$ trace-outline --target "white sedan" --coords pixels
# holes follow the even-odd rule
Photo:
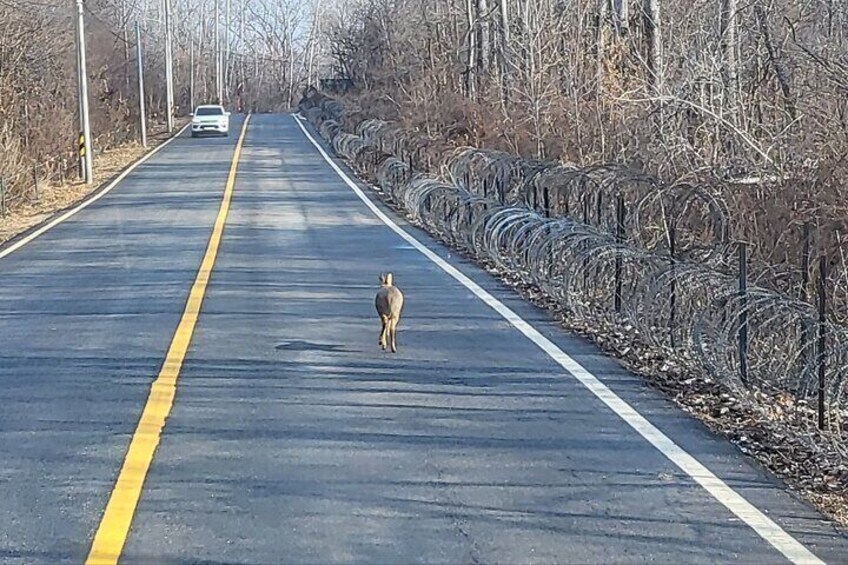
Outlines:
[[[219,105],[202,105],[197,107],[192,114],[191,131],[192,137],[197,137],[204,134],[213,134],[229,136],[229,119],[230,113],[225,111],[223,107]]]

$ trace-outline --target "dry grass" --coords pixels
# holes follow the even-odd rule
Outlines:
[[[108,182],[128,166],[165,141],[170,137],[166,130],[159,128],[149,136],[147,150],[135,142],[109,149],[95,155],[93,164],[94,176],[94,184],[88,185],[77,179],[70,179],[63,182],[41,183],[38,201],[24,202],[10,210],[4,218],[0,218],[0,244],[1,244],[42,223],[58,212],[73,206],[99,190]],[[186,120],[177,121],[177,128],[182,127]]]

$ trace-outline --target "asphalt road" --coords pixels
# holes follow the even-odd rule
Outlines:
[[[651,445],[494,310],[383,224],[325,162],[289,115],[252,116],[240,161],[231,209],[198,324],[180,376],[175,403],[147,478],[122,557],[123,563],[783,563],[786,558]],[[0,563],[82,562],[87,555],[152,382],[162,364],[211,233],[236,143],[231,139],[178,139],[128,176],[114,191],[0,262]],[[549,318],[488,276],[390,214],[401,226],[520,315],[579,362],[685,450],[827,563],[848,563],[848,540],[749,460],[584,341],[557,329]],[[395,356],[377,349],[379,324],[372,306],[379,272],[391,270],[406,299]]]

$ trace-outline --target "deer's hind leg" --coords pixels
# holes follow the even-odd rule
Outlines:
[[[393,318],[388,321],[389,327],[389,333],[391,344],[391,352],[397,352],[396,339],[396,330],[399,319],[397,318]]]
[[[386,349],[389,329],[389,322],[386,316],[381,315],[380,317],[382,326],[380,335],[378,339],[378,343],[384,351]]]

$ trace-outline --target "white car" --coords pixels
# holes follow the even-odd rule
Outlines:
[[[225,111],[223,107],[219,105],[202,105],[197,107],[192,114],[191,132],[192,137],[197,137],[204,134],[213,134],[229,136],[229,119],[230,113]]]

